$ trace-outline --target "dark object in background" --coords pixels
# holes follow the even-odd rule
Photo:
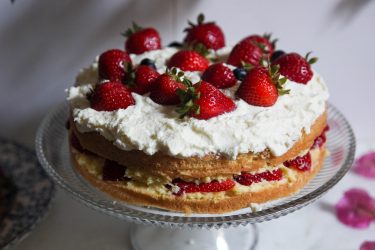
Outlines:
[[[11,179],[11,178],[5,176],[5,175],[1,169],[0,167],[0,222],[6,214],[7,212],[10,208],[12,204],[14,198],[17,191],[16,187]]]

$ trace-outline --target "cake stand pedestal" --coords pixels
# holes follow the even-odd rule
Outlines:
[[[258,231],[256,226],[253,224],[248,226],[223,229],[213,229],[209,230],[195,229],[164,229],[151,226],[141,225],[137,225],[131,229],[130,238],[134,250],[193,250],[197,249],[204,250],[250,250],[255,249],[258,241]]]
[[[112,216],[129,221],[136,222],[138,225],[131,228],[130,240],[135,250],[170,250],[174,249],[185,250],[195,249],[204,250],[229,250],[256,249],[258,234],[255,224],[289,214],[315,201],[336,184],[350,168],[354,158],[355,150],[355,138],[348,122],[338,110],[329,104],[328,109],[328,122],[331,130],[327,133],[327,147],[330,152],[320,172],[301,190],[295,195],[273,202],[259,211],[253,212],[249,207],[231,213],[221,214],[186,214],[132,205],[116,200],[92,186],[77,173],[71,164],[68,149],[68,136],[65,126],[69,113],[69,108],[67,104],[63,104],[46,116],[39,128],[36,139],[36,150],[39,160],[46,171],[54,180],[74,198],[95,209]]]

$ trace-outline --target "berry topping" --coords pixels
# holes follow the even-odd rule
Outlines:
[[[276,39],[275,40],[271,40],[271,34],[267,34],[267,33],[262,36],[258,35],[252,35],[245,38],[240,42],[249,42],[254,44],[261,48],[265,53],[271,55],[273,52],[275,47]]]
[[[297,156],[295,159],[287,161],[283,163],[284,165],[285,166],[290,168],[290,167],[300,171],[309,171],[311,168],[311,156],[309,152],[303,156]]]
[[[182,195],[185,193],[189,193],[200,192],[204,193],[211,192],[217,192],[226,191],[231,189],[235,186],[235,182],[232,180],[226,180],[221,182],[217,181],[216,180],[209,183],[203,183],[197,184],[194,182],[187,182],[180,179],[176,179],[172,181],[172,184],[178,187],[179,189],[178,191],[173,194],[178,195]]]
[[[127,74],[125,82],[129,89],[131,91],[139,94],[142,95],[151,91],[152,87],[155,83],[160,74],[155,70],[151,67],[145,65],[141,65],[139,66],[135,70],[131,68],[133,67],[128,67]]]
[[[233,72],[237,80],[242,81],[245,77],[247,74],[247,70],[245,68],[241,67],[237,67],[237,68],[233,70]]]
[[[289,53],[281,56],[271,64],[276,65],[276,64],[280,65],[280,73],[284,76],[290,80],[298,83],[307,84],[311,79],[313,75],[310,65],[316,62],[317,58],[308,59],[309,53],[307,54],[305,58],[296,53]]]
[[[218,88],[227,88],[231,87],[235,85],[237,81],[233,72],[226,66],[222,63],[216,63],[218,64],[213,64],[208,67],[204,72],[201,79],[210,83],[214,86]]]
[[[272,54],[270,59],[271,63],[278,59],[280,57],[285,54],[285,52],[281,50],[276,50],[278,51],[274,51]]]
[[[313,144],[311,148],[313,149],[318,148],[319,148],[324,145],[324,144],[326,141],[326,136],[324,132],[323,134],[322,134],[315,139]]]
[[[91,103],[92,108],[98,111],[113,111],[119,109],[125,109],[129,106],[135,104],[135,101],[132,96],[130,91],[121,83],[117,82],[106,82],[102,84],[99,84],[95,89],[93,93],[89,98]]]
[[[243,172],[239,175],[235,176],[234,177],[235,180],[242,185],[249,186],[253,184],[254,183],[258,183],[264,181],[278,181],[282,179],[282,173],[281,169],[274,169],[276,170],[262,172],[260,173],[254,174]]]
[[[177,93],[178,88],[179,89],[183,90],[187,88],[182,82],[181,76],[183,76],[183,72],[177,72],[176,67],[171,70],[167,70],[167,72],[161,75],[157,78],[153,88],[151,90],[150,98],[155,102],[159,104],[166,105],[175,105],[180,103],[180,99]]]
[[[240,42],[234,47],[229,55],[227,62],[229,64],[233,65],[237,67],[241,67],[243,63],[248,63],[254,66],[258,66],[263,55],[263,52],[261,48],[257,45],[253,43],[244,41],[246,42]]]
[[[170,59],[167,64],[168,68],[176,67],[179,68],[184,71],[204,71],[209,65],[209,61],[203,56],[196,51],[190,50],[183,50],[175,53]]]
[[[108,160],[106,160],[103,167],[102,179],[105,181],[127,181],[131,179],[125,176],[126,168],[125,166],[120,165],[116,162]]]
[[[156,70],[156,66],[154,61],[148,58],[143,59],[140,63],[140,65],[143,65],[148,66],[154,69],[155,70]]]
[[[193,24],[192,22],[188,22],[190,26],[184,30],[188,33],[183,41],[188,45],[195,45],[199,43],[204,45],[207,49],[211,49],[216,50],[221,48],[225,46],[225,38],[223,33],[220,27],[213,22],[204,22],[204,15],[200,14],[197,19],[197,24]]]
[[[168,47],[182,48],[183,46],[183,44],[179,42],[175,41],[173,43],[172,41],[169,45],[168,43]]]
[[[177,110],[181,117],[188,115],[194,117],[198,119],[202,119],[206,120],[224,113],[233,111],[236,107],[236,106],[232,99],[231,99],[225,95],[218,89],[209,83],[202,81],[192,86],[191,82],[185,79],[185,83],[188,87],[186,91],[178,91],[181,101],[181,103]]]
[[[102,79],[106,79],[110,81],[116,81],[120,82],[124,79],[125,75],[125,65],[127,64],[131,64],[131,60],[128,54],[124,51],[117,49],[114,49],[106,51],[99,56],[98,64],[98,68],[99,76]]]
[[[289,93],[289,90],[284,90],[283,85],[287,79],[283,78],[279,79],[278,67],[267,68],[265,67],[259,66],[250,70],[241,84],[236,93],[237,96],[252,105],[259,106],[268,107],[274,105],[277,100],[279,95],[285,94]]]
[[[143,28],[134,23],[133,22],[133,27],[128,29],[127,31],[122,34],[127,37],[127,39],[125,45],[126,50],[130,53],[137,54],[141,54],[147,51],[156,50],[161,48],[161,41],[160,36],[157,30],[153,28]]]
[[[326,135],[325,133],[329,130],[329,126],[327,125],[324,129],[322,133],[315,139],[313,144],[311,148],[312,149],[319,148],[324,145],[324,144],[326,141]]]

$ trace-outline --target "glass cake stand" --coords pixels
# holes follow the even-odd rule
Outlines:
[[[336,184],[350,168],[354,158],[355,150],[355,138],[350,126],[344,117],[336,108],[329,104],[328,109],[328,121],[330,129],[327,135],[327,144],[330,154],[326,159],[321,170],[315,178],[306,186],[295,195],[272,202],[259,210],[248,208],[225,214],[186,214],[147,207],[135,206],[116,200],[92,186],[78,174],[72,166],[68,148],[68,138],[65,126],[69,113],[68,104],[63,104],[47,115],[40,126],[36,138],[36,150],[38,158],[49,175],[65,190],[75,198],[90,207],[112,216],[129,221],[136,222],[137,225],[131,228],[130,238],[133,248],[137,250],[170,250],[174,249],[187,250],[193,249],[208,250],[228,250],[255,249],[258,239],[257,223],[274,219],[291,213],[315,201]],[[237,227],[241,225],[247,227]]]

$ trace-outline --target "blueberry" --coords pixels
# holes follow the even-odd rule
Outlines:
[[[239,68],[241,67],[234,69],[233,72],[237,80],[238,80],[242,81],[245,77],[247,73],[247,71],[243,68]]]
[[[280,57],[285,54],[285,52],[281,50],[276,50],[278,51],[274,51],[271,56],[271,62],[273,62]]]
[[[140,63],[140,65],[143,65],[148,66],[156,70],[156,66],[153,60],[149,59],[150,58],[147,58],[143,59]]]
[[[172,42],[167,46],[170,47],[182,48],[183,44],[182,46],[182,43],[175,41],[173,42]]]

